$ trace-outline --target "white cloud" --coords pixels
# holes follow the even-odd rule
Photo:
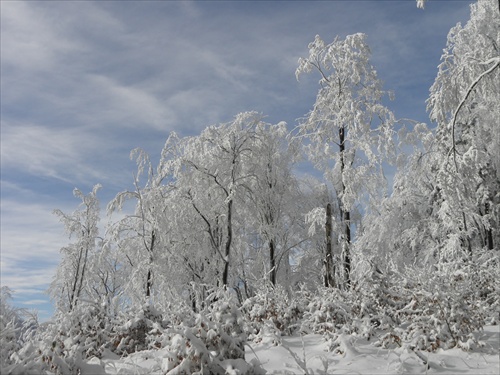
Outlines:
[[[2,271],[1,284],[9,287],[14,292],[13,296],[14,300],[24,299],[25,298],[43,300],[46,304],[49,300],[46,294],[46,291],[53,279],[56,270],[56,266],[50,267],[47,266],[42,269],[32,270],[23,268],[22,266],[18,266],[14,272]]]
[[[21,304],[26,305],[39,305],[47,303],[47,301],[43,299],[34,299],[32,300],[28,300],[21,302]]]
[[[73,45],[64,39],[64,34],[58,34],[56,26],[58,23],[53,22],[47,15],[38,13],[36,8],[31,4],[24,2],[4,2],[2,5],[2,64],[7,66],[11,65],[21,69],[34,69],[37,73],[51,70],[60,54],[74,50]]]
[[[63,227],[55,215],[51,214],[53,207],[39,203],[20,203],[4,197],[1,204],[1,215],[2,237],[1,235],[2,274],[9,271],[16,264],[21,264],[25,262],[41,262],[45,264],[57,264],[59,260],[59,249],[63,246],[65,238]]]
[[[68,182],[99,177],[97,173],[85,163],[85,158],[101,146],[101,141],[97,138],[95,133],[85,131],[84,129],[72,127],[64,128],[59,128],[34,124],[13,123],[6,121],[2,125],[2,146],[1,150],[2,168],[7,169],[16,169],[20,172],[41,176],[49,177]]]

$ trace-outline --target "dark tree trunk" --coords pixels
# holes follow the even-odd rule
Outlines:
[[[351,262],[350,251],[351,239],[350,218],[350,214],[349,210],[344,212],[345,234],[346,238],[345,242],[344,255],[344,265],[346,276],[346,281],[348,286],[352,285],[351,284],[350,274],[351,268]]]
[[[350,276],[351,267],[350,250],[351,239],[350,220],[350,212],[344,208],[344,206],[341,199],[340,212],[341,210],[341,218],[343,222],[344,226],[343,251],[343,258],[344,267],[345,279],[346,285],[350,287],[351,283]],[[339,130],[339,138],[340,156],[341,168],[342,190],[342,198],[343,200],[346,191],[345,186],[343,181],[343,177],[345,168],[345,130],[342,126]]]
[[[82,257],[83,253],[83,248],[81,248],[79,254],[78,262],[77,263],[75,275],[73,284],[70,296],[70,301],[69,311],[73,311],[72,310],[76,303],[76,299],[77,287],[79,278],[81,262]]]
[[[83,284],[85,276],[87,263],[88,263],[88,258],[89,246],[88,241],[85,247],[85,254],[83,263],[82,268],[82,270],[80,278],[80,284],[78,288],[75,301],[77,301],[80,297],[81,292],[83,288]],[[87,240],[90,238],[91,232],[89,227],[85,232]]]
[[[270,280],[272,285],[275,286],[276,284],[276,273],[277,275],[276,269],[275,248],[275,244],[274,240],[270,240],[269,242],[270,260]]]
[[[152,273],[150,268],[148,271],[147,277],[146,288],[146,297],[149,298],[151,294],[152,282]]]
[[[461,241],[467,246],[467,248],[468,252],[471,259],[473,254],[471,242],[469,237],[468,236],[467,231],[468,233],[468,227],[465,214],[463,210],[462,212],[463,228],[467,236],[466,238]]]
[[[489,250],[493,250],[494,249],[493,232],[491,226],[490,224],[490,226],[486,231],[487,242],[487,246]],[[487,201],[485,204],[485,215],[488,215],[490,211],[489,207],[490,207],[489,203]]]
[[[83,284],[85,276],[86,267],[88,260],[88,247],[86,247],[85,252],[84,260],[82,268],[82,272],[80,278],[80,284],[78,289],[77,292],[75,301],[77,301],[80,297],[81,292],[83,288]]]
[[[151,245],[149,250],[150,254],[150,268],[148,269],[146,285],[146,296],[148,299],[151,295],[151,292],[153,280],[152,279],[153,277],[151,267],[153,260],[152,255],[154,250],[155,242],[155,234],[154,229],[151,234]]]
[[[332,208],[329,202],[326,207],[326,221],[325,225],[326,237],[326,252],[324,261],[325,265],[324,286],[327,287],[335,287],[334,274],[333,256],[332,245]]]
[[[229,270],[229,259],[231,247],[232,239],[232,209],[233,203],[232,199],[228,202],[227,223],[227,237],[225,246],[225,250],[224,269],[222,277],[222,286],[228,286]]]

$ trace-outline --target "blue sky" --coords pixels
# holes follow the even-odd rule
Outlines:
[[[102,208],[118,192],[131,186],[135,165],[128,157],[132,149],[140,146],[156,158],[171,130],[184,135],[196,134],[208,125],[228,121],[239,112],[249,110],[261,111],[271,123],[286,121],[292,129],[314,103],[319,77],[312,75],[294,79],[298,58],[307,56],[307,46],[318,33],[326,42],[358,32],[366,32],[372,51],[372,61],[387,89],[394,90],[397,99],[389,104],[398,117],[427,122],[425,107],[428,90],[434,79],[449,29],[457,23],[468,21],[470,1],[430,0],[424,10],[417,9],[415,0],[399,1],[154,1],[63,2],[55,1],[1,1],[1,283],[14,290],[14,303],[18,306],[38,310],[42,321],[50,316],[52,309],[44,292],[51,280],[60,258],[59,249],[69,242],[62,225],[52,213],[56,207],[67,213],[74,211],[79,203],[71,193],[76,186],[87,194],[97,182],[104,186],[99,194]]]

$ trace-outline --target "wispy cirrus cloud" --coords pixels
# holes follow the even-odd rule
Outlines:
[[[0,269],[0,285],[12,288],[14,300],[20,305],[27,300],[34,300],[38,301],[29,305],[38,307],[41,320],[45,320],[50,317],[52,308],[49,303],[46,291],[52,281],[57,265],[60,260],[59,250],[64,244],[64,236],[62,226],[55,216],[51,215],[51,207],[42,203],[23,203],[18,201],[4,198],[8,193],[9,188],[2,182],[1,223],[1,233],[0,244],[1,248]]]
[[[4,168],[13,169],[38,176],[50,177],[64,181],[73,181],[81,178],[79,168],[72,168],[76,165],[83,166],[86,153],[91,152],[93,148],[97,146],[99,142],[93,135],[74,128],[63,129],[35,124],[11,123],[7,121],[3,123],[1,157]],[[90,169],[83,172],[90,173]]]
[[[55,264],[59,261],[59,249],[63,246],[65,238],[63,227],[56,216],[52,215],[53,207],[49,204],[29,202],[24,203],[20,202],[16,199],[9,199],[5,184],[2,184],[2,193],[3,197],[1,202],[2,218],[1,222],[2,230],[1,242],[2,254],[1,258],[2,264],[2,278],[8,270],[12,270],[13,263],[20,263],[34,261]],[[29,227],[29,233],[25,230]]]

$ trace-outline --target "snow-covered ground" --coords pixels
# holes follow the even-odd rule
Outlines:
[[[275,346],[271,341],[257,344],[252,343],[247,346],[246,357],[247,362],[259,362],[266,374],[380,374],[472,374],[476,375],[489,374],[500,375],[500,360],[499,356],[500,338],[500,326],[486,326],[484,331],[476,334],[479,341],[483,343],[482,348],[474,348],[467,352],[459,349],[442,350],[435,353],[421,352],[417,353],[401,349],[384,349],[373,346],[371,342],[351,336],[342,336],[340,348],[343,353],[337,354],[325,351],[327,345],[321,335],[312,335],[282,337],[282,345]],[[164,350],[144,351],[133,354],[123,359],[109,352],[101,362],[96,359],[90,361],[82,370],[82,374],[165,374],[166,366]],[[227,363],[227,374],[239,374],[246,364],[233,361]],[[424,364],[424,358],[428,364]]]

